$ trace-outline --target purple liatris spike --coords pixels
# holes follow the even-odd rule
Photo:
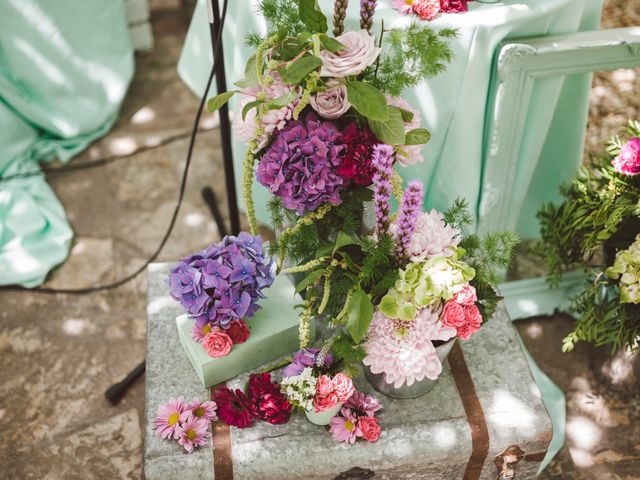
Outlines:
[[[376,7],[376,0],[360,0],[360,28],[368,30],[369,32],[373,23],[373,19]]]
[[[376,226],[375,231],[377,236],[388,232],[389,225],[390,205],[390,199],[392,192],[393,159],[394,152],[393,147],[385,144],[379,144],[374,147],[372,157],[372,161],[375,171],[373,176],[374,192],[373,198],[376,218]]]
[[[333,23],[333,35],[336,37],[343,33],[344,29],[344,24],[346,16],[346,12],[348,7],[349,0],[335,0],[334,4]]]
[[[402,202],[400,206],[396,227],[396,232],[398,256],[401,260],[406,258],[412,235],[416,227],[416,223],[422,207],[423,199],[423,185],[420,181],[414,180],[408,186],[403,196]]]

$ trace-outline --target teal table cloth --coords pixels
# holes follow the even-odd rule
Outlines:
[[[496,87],[492,77],[496,47],[505,40],[598,29],[603,0],[508,0],[490,4],[471,1],[469,13],[440,15],[431,25],[435,28],[457,28],[459,37],[451,43],[456,56],[445,73],[405,93],[405,98],[421,111],[423,126],[432,132],[432,140],[423,150],[425,162],[402,170],[404,179],[420,178],[425,184],[427,206],[445,211],[457,197],[468,199],[477,222],[481,221],[485,206],[501,201],[502,186],[482,184],[486,147],[486,116],[490,90]],[[560,182],[571,177],[581,160],[591,75],[582,75],[566,78],[548,79],[535,85],[532,104],[539,107],[528,117],[526,145],[517,161],[519,165],[540,165],[540,167],[522,169],[522,174],[518,177],[514,205],[521,213],[517,224],[505,226],[518,230],[523,237],[537,237],[538,229],[534,214],[541,202],[554,199]],[[245,33],[265,30],[263,19],[256,13],[258,0],[240,2],[230,1],[223,38],[228,85],[242,77],[244,66],[251,50],[244,46]],[[198,1],[177,69],[181,77],[198,96],[202,95],[211,65],[211,48],[205,0]],[[383,18],[387,27],[401,26],[416,20],[416,16],[403,16],[389,6],[390,0],[378,2],[377,19]],[[268,192],[256,184],[255,193],[258,220],[269,223],[265,207]],[[349,3],[347,28],[358,28],[359,1],[353,0]],[[240,172],[246,146],[234,140],[233,148],[236,173]],[[319,0],[324,13],[331,15],[333,1]],[[534,198],[535,202],[525,202],[525,198]],[[237,99],[232,99],[231,108],[235,107]]]
[[[0,285],[18,284],[27,287],[33,287],[43,282],[48,272],[67,258],[73,235],[62,206],[42,175],[29,175],[40,171],[38,162],[56,159],[66,162],[97,138],[105,134],[112,126],[133,74],[133,52],[130,44],[124,0],[81,0],[0,0]]]

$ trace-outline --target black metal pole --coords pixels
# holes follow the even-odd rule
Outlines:
[[[240,231],[240,217],[239,213],[235,180],[231,138],[231,127],[229,117],[228,105],[226,104],[219,109],[220,128],[226,189],[227,195],[228,208],[230,219],[231,233],[237,235]],[[210,29],[213,55],[216,56],[215,45],[220,25],[220,14],[218,0],[208,0]],[[218,47],[220,51],[219,56],[220,61],[216,62],[216,83],[218,95],[219,94],[227,91],[224,60],[222,36],[220,39]]]

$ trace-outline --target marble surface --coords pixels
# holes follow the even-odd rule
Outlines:
[[[370,469],[376,473],[376,478],[403,479],[436,478],[461,478],[471,452],[471,432],[448,363],[435,388],[425,396],[412,400],[395,400],[376,393],[361,375],[356,380],[357,387],[378,397],[385,406],[379,418],[384,432],[378,442],[371,444],[364,442],[348,445],[335,443],[325,429],[313,425],[299,414],[285,425],[275,426],[260,422],[250,429],[231,429],[234,475],[235,480],[299,478],[318,480],[331,479],[355,467]],[[482,478],[493,479],[496,473],[492,458],[508,445],[517,444],[529,454],[545,451],[551,436],[551,424],[527,365],[513,326],[504,309],[500,309],[492,321],[468,342],[463,343],[463,349],[488,425],[491,444]],[[150,429],[157,405],[172,396],[207,396],[180,346],[173,321],[180,308],[168,295],[165,280],[169,264],[153,264],[149,269],[148,343],[147,356],[145,473],[148,479],[171,478],[188,471],[190,478],[212,478],[212,448],[201,448],[195,454],[185,455],[175,443],[158,440]],[[233,388],[243,388],[248,377],[247,373],[228,381]],[[522,468],[534,471],[538,464],[530,463]]]

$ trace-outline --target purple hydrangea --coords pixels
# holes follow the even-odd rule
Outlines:
[[[341,164],[344,153],[341,134],[331,122],[320,120],[311,112],[304,120],[290,121],[276,137],[260,161],[257,171],[257,180],[276,195],[283,199],[283,205],[301,215],[315,210],[324,203],[341,204],[341,199],[339,193],[343,185],[343,178],[335,171]]]
[[[295,353],[292,362],[288,366],[283,369],[283,376],[285,377],[296,376],[302,373],[305,368],[315,366],[319,364],[319,356],[321,351],[317,348],[306,348]],[[330,367],[333,362],[333,357],[331,353],[327,353],[322,362],[322,367]]]
[[[238,236],[225,236],[221,242],[211,245],[202,251],[184,258],[171,270],[168,279],[171,296],[180,302],[184,308],[204,326],[204,322],[208,322],[213,326],[227,328],[233,320],[251,318],[259,308],[258,301],[265,296],[261,291],[272,284],[275,276],[274,262],[265,260],[262,249],[262,240],[260,236],[254,236],[242,231]]]

